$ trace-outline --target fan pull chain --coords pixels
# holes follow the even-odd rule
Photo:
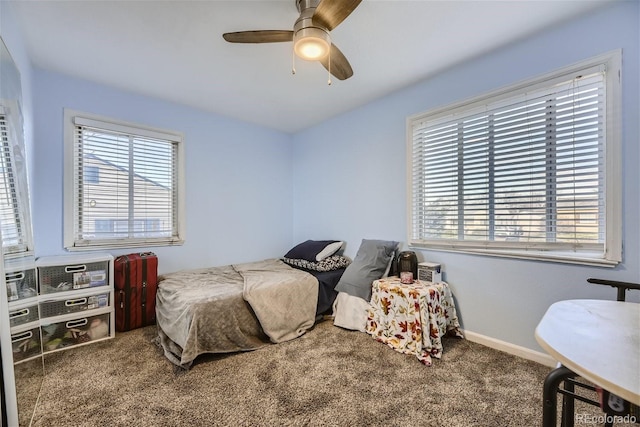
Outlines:
[[[330,85],[332,84],[331,75],[331,52],[329,52],[328,65],[328,85]]]
[[[292,47],[292,74],[294,75],[296,74],[295,63],[295,57],[296,57],[294,49]]]

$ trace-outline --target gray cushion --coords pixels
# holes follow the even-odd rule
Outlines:
[[[353,261],[346,269],[335,289],[337,291],[346,293],[369,301],[371,297],[372,283],[383,276],[398,245],[397,241],[373,240],[363,239],[356,255]]]

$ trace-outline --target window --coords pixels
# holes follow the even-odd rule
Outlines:
[[[536,79],[472,100],[408,118],[409,182],[409,244],[415,247],[613,266],[621,261],[620,94],[620,75],[621,53],[617,51]]]
[[[8,113],[13,109],[17,110],[17,103],[11,107],[0,106],[0,219],[3,251],[7,257],[28,255],[32,250],[31,226],[29,212],[29,204],[24,154],[22,152],[18,134],[20,125],[16,122],[17,118]]]
[[[120,247],[176,245],[183,243],[183,223],[182,134],[138,126],[65,109],[65,143],[67,164],[65,168],[65,246],[71,250]]]

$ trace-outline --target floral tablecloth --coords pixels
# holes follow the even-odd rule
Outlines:
[[[424,365],[431,366],[431,357],[441,358],[443,349],[441,338],[448,334],[463,338],[459,324],[453,299],[448,284],[444,282],[436,283],[416,281],[412,284],[402,284],[398,277],[388,277],[373,282],[373,288],[366,328],[367,333],[377,340],[402,353],[415,355]]]

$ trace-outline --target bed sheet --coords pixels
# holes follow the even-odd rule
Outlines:
[[[334,270],[321,272],[303,269],[306,272],[314,276],[318,281],[318,298],[316,316],[320,316],[324,314],[330,314],[334,302],[338,294],[335,288],[346,268],[341,268]]]

